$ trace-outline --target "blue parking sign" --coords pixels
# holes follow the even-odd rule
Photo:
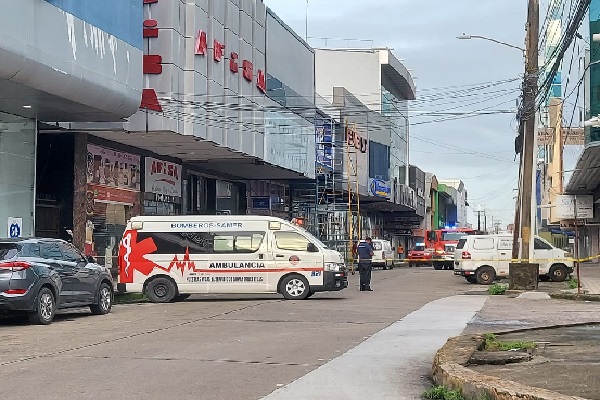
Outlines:
[[[9,217],[7,223],[8,221],[7,227],[8,225],[8,236],[11,238],[17,238],[21,237],[22,231],[22,218],[19,218]]]

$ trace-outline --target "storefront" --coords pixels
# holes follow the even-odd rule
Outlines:
[[[118,244],[126,227],[127,221],[132,217],[141,214],[140,188],[141,184],[141,157],[135,154],[93,144],[87,143],[86,172],[87,184],[85,209],[87,218],[85,226],[85,250],[86,254],[95,256],[99,261],[110,267],[115,265],[118,248]]]

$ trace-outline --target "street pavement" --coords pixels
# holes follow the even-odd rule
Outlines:
[[[51,326],[33,326],[16,320],[0,320],[0,370],[3,398],[78,399],[114,398],[149,399],[260,399],[279,389],[268,398],[311,398],[280,395],[296,388],[308,394],[305,382],[318,382],[319,398],[336,400],[340,386],[346,390],[345,398],[416,399],[426,385],[433,355],[449,336],[459,334],[487,296],[459,296],[473,287],[448,271],[435,271],[430,268],[397,268],[389,271],[376,270],[373,275],[373,292],[358,292],[358,275],[351,276],[351,286],[342,292],[319,294],[306,301],[284,301],[277,295],[247,296],[196,296],[183,303],[117,305],[108,316],[93,316],[84,311],[62,313]],[[334,383],[325,388],[327,380]]]

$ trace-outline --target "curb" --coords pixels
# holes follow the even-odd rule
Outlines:
[[[123,293],[115,292],[114,297],[114,304],[126,304],[145,303],[149,301],[145,295],[138,293]]]
[[[480,335],[464,335],[449,339],[443,347],[437,352],[433,362],[432,377],[435,384],[444,386],[453,389],[459,389],[467,400],[478,400],[482,398],[502,400],[585,400],[584,398],[557,393],[546,389],[536,388],[515,382],[479,373],[466,367],[473,353],[483,346],[484,338]],[[537,330],[550,328],[532,328],[518,331]],[[510,332],[502,332],[505,334]]]
[[[554,299],[570,300],[581,301],[593,301],[597,302],[600,301],[600,295],[587,294],[567,293],[549,293],[550,297]]]

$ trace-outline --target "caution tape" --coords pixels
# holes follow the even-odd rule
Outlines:
[[[538,258],[531,260],[525,258],[517,259],[498,259],[500,258],[490,259],[477,258],[471,259],[457,259],[459,260],[451,259],[404,259],[404,261],[409,263],[416,262],[423,262],[427,263],[440,262],[468,262],[477,261],[475,262],[483,261],[490,262],[494,261],[513,262],[525,263],[532,262],[579,262],[579,263],[593,260],[594,259],[600,259],[600,255],[596,255],[588,257],[576,259],[577,258],[564,258],[542,259]]]

